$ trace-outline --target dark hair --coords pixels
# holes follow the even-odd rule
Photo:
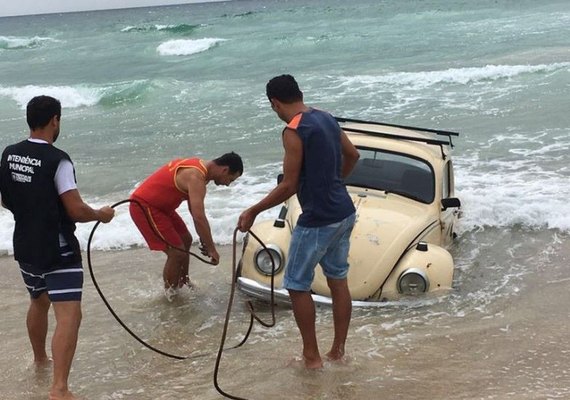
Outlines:
[[[266,85],[266,95],[270,100],[274,98],[284,103],[289,104],[303,100],[303,94],[293,76],[286,74],[272,78]]]
[[[28,102],[26,111],[27,123],[31,130],[34,130],[45,127],[54,116],[61,117],[61,105],[59,101],[52,97],[43,95],[41,96],[37,96],[33,98]]]
[[[230,173],[234,174],[238,171],[240,175],[243,174],[243,163],[241,157],[237,154],[232,151],[232,152],[224,154],[221,156],[213,160],[214,163],[220,166],[228,166]]]

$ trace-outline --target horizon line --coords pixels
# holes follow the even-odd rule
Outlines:
[[[146,8],[164,7],[181,6],[193,4],[200,4],[214,2],[228,2],[233,0],[185,0],[187,1],[176,3],[172,3],[151,5],[115,7],[107,8],[94,8],[76,9],[52,11],[48,12],[30,13],[0,14],[0,18],[11,18],[22,17],[39,16],[63,14],[106,11],[135,9]]]

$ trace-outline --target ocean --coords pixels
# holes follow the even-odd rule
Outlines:
[[[223,2],[118,10],[0,18],[0,148],[28,137],[24,106],[33,95],[46,94],[59,98],[63,105],[62,132],[56,145],[69,153],[75,164],[79,190],[89,205],[100,206],[121,201],[149,174],[172,158],[196,156],[209,160],[231,150],[244,157],[244,175],[228,188],[209,185],[205,205],[216,243],[229,246],[239,213],[274,187],[282,163],[281,122],[272,111],[265,95],[265,83],[274,76],[288,72],[297,78],[308,104],[340,116],[461,132],[454,142],[456,195],[461,199],[463,214],[452,251],[457,266],[452,293],[435,299],[388,304],[386,309],[356,312],[352,340],[356,340],[355,371],[346,366],[335,370],[336,378],[350,376],[349,383],[336,384],[332,379],[290,371],[273,387],[268,383],[278,371],[272,351],[284,336],[294,344],[299,340],[291,317],[268,339],[256,330],[256,343],[273,357],[265,368],[251,347],[246,354],[262,366],[263,390],[286,392],[291,378],[304,382],[288,396],[295,399],[354,399],[368,397],[396,398],[406,390],[409,398],[422,398],[422,389],[433,399],[570,399],[567,298],[569,290],[570,220],[570,5],[566,0],[523,1],[363,0],[238,0]],[[186,398],[174,366],[164,378],[173,392],[165,396],[143,385],[154,377],[155,359],[147,357],[139,369],[114,359],[133,376],[144,369],[141,392],[128,387],[124,376],[119,386],[102,394],[112,372],[83,376],[81,388],[96,399],[163,399]],[[124,207],[117,210],[117,217],[99,230],[92,247],[124,260],[145,245]],[[11,267],[13,218],[8,211],[0,209],[0,256]],[[190,398],[216,398],[206,379],[209,363],[193,365],[203,374],[194,383],[203,393]],[[155,289],[126,291],[149,307],[169,308],[151,295]],[[84,250],[93,224],[79,224],[77,233]],[[225,299],[227,287],[206,281],[214,276],[206,275],[203,284]],[[236,358],[232,364],[242,380],[255,380]],[[20,341],[21,327],[16,322],[6,335]],[[278,208],[259,215],[258,220],[275,218]],[[145,352],[134,345],[126,358]],[[181,215],[191,226],[189,212],[181,206]],[[326,311],[319,321],[328,325],[332,317]],[[221,321],[205,319],[210,331]],[[220,333],[214,331],[210,345],[214,346]],[[247,393],[252,382],[237,387]],[[223,311],[212,306],[206,310],[214,314]],[[117,347],[110,341],[100,351]],[[88,388],[92,378],[99,389]],[[120,275],[123,286],[129,274]],[[143,311],[135,306],[135,317]],[[111,317],[101,312],[102,321]]]

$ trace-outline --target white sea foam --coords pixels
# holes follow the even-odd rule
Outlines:
[[[560,63],[531,65],[488,65],[480,67],[452,68],[444,70],[434,71],[408,72],[397,72],[378,75],[361,75],[346,77],[340,77],[339,82],[340,86],[344,86],[352,88],[357,88],[363,85],[368,87],[371,85],[384,84],[393,87],[398,87],[403,86],[410,89],[424,89],[439,84],[459,84],[464,85],[487,81],[495,81],[501,79],[506,79],[525,74],[542,73],[547,73],[570,68],[570,62],[564,62]]]
[[[255,171],[251,174],[245,174],[229,187],[215,186],[212,182],[208,187],[206,199],[206,210],[214,239],[219,244],[231,244],[233,240],[233,235],[240,213],[246,208],[259,200],[275,186],[275,179],[268,179],[265,175],[274,176],[280,167],[280,163],[257,167],[265,172]],[[145,246],[144,240],[131,219],[128,210],[127,204],[116,207],[116,216],[110,224],[99,224],[92,240],[91,248],[99,250],[124,249],[136,246]],[[2,208],[0,212],[0,254],[13,254],[12,237],[14,222],[10,212]],[[83,250],[87,248],[88,240],[95,223],[81,223],[77,225],[76,235]],[[194,238],[198,238],[186,203],[182,203],[178,211],[189,228]],[[121,198],[103,199],[85,199],[91,206],[96,207],[112,204],[128,197],[128,193],[120,194]],[[277,217],[280,207],[276,207],[259,215],[256,221],[272,219]],[[238,233],[238,242],[242,240],[244,234]]]
[[[3,36],[2,36],[0,36],[0,49],[11,49],[9,50],[20,49],[33,48],[38,47],[47,42],[58,42],[58,40],[48,37],[42,37],[38,36],[30,37]]]
[[[138,81],[122,82],[101,86],[90,86],[86,85],[68,86],[41,86],[33,85],[4,87],[0,86],[0,96],[8,97],[17,102],[21,109],[25,109],[27,103],[32,97],[40,95],[48,95],[59,99],[63,108],[73,108],[94,106],[104,99],[110,99],[110,103],[117,102],[122,102],[126,99],[135,99],[148,88],[152,87],[152,84],[144,80],[136,80]]]
[[[459,233],[489,227],[507,228],[519,225],[534,229],[551,228],[570,232],[570,203],[566,202],[570,194],[566,176],[555,171],[549,171],[538,166],[534,160],[526,161],[480,161],[476,158],[456,157],[456,194],[462,201],[463,217],[458,225]],[[215,241],[219,244],[231,244],[238,217],[243,210],[260,199],[274,187],[274,178],[280,168],[280,163],[259,166],[251,174],[247,173],[229,187],[209,185],[206,200],[206,209]],[[100,224],[93,238],[92,249],[123,249],[135,246],[145,246],[143,239],[129,216],[127,204],[117,207],[115,220],[108,224]],[[14,223],[9,211],[2,209],[0,213],[0,254],[12,253],[12,234]],[[88,238],[95,223],[77,224],[76,233],[82,248],[86,249]],[[178,210],[194,237],[197,237],[187,206],[184,202]],[[259,215],[256,221],[270,220],[277,216],[280,207],[276,207]],[[87,200],[95,207],[111,204],[122,198]],[[237,238],[240,243],[244,234],[238,233]],[[119,196],[126,199],[128,193]]]
[[[122,29],[121,28],[121,32],[142,32],[165,31],[169,31],[175,33],[187,33],[191,32],[196,29],[200,25],[180,24],[158,24],[148,25],[144,25],[128,26]]]
[[[533,161],[488,161],[482,162],[477,162],[467,166],[460,161],[456,169],[457,196],[462,200],[463,217],[460,221],[460,231],[466,231],[488,227],[508,227],[518,225],[530,228],[552,228],[566,231],[570,230],[570,204],[567,200],[570,195],[570,187],[568,187],[568,177],[555,171],[546,170],[537,165],[531,165]]]
[[[170,40],[160,44],[157,48],[158,54],[165,56],[184,56],[199,53],[205,51],[226,40],[227,39],[213,38],[204,38],[202,39],[184,39]]]
[[[59,99],[63,107],[68,108],[72,108],[95,105],[103,95],[100,90],[94,88],[84,87],[58,86],[43,86],[27,85],[19,87],[0,87],[0,96],[4,96],[9,97],[16,101],[21,108],[25,109],[27,103],[32,97],[40,95],[48,95]]]
[[[157,25],[139,26],[128,26],[120,30],[123,32],[144,31],[158,31],[170,29],[173,29],[177,27],[177,25],[165,25],[155,24]]]

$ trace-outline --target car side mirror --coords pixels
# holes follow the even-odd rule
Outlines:
[[[279,175],[278,173],[277,180],[277,184],[280,184],[283,179],[283,175],[284,176],[281,172]]]
[[[442,210],[445,210],[449,208],[459,208],[461,205],[461,201],[457,198],[454,197],[450,198],[445,198],[441,200]]]

